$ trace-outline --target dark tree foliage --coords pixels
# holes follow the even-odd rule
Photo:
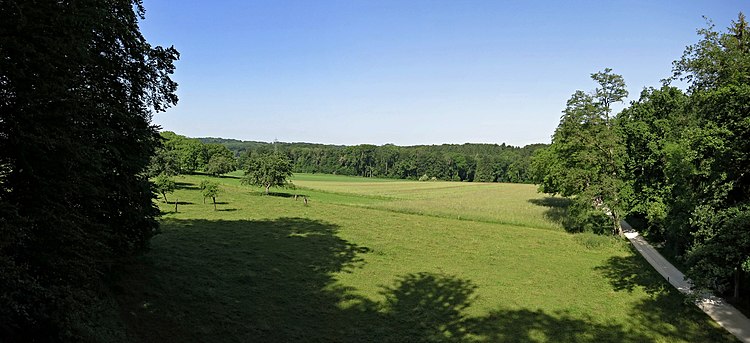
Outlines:
[[[159,214],[153,203],[153,192],[145,171],[160,136],[150,122],[153,111],[161,111],[176,103],[176,83],[169,78],[179,53],[173,48],[151,47],[139,31],[138,21],[143,18],[144,10],[140,1],[0,1],[0,341],[83,341],[96,319],[91,318],[89,308],[97,299],[97,286],[107,267],[121,258],[145,249],[158,227],[154,218]]]
[[[180,159],[178,153],[165,147],[159,147],[152,156],[146,173],[151,177],[155,177],[160,175],[173,176],[179,175],[182,169],[181,168]]]

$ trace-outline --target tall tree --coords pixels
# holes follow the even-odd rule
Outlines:
[[[474,179],[475,182],[495,182],[495,173],[493,164],[491,160],[483,156],[481,157],[478,156],[476,159],[476,167]]]
[[[680,221],[681,226],[688,227],[692,243],[687,252],[687,260],[691,266],[688,274],[697,285],[721,290],[734,286],[734,297],[740,297],[740,282],[748,271],[750,263],[750,242],[745,238],[750,236],[750,140],[750,30],[744,14],[740,13],[726,33],[715,32],[713,25],[698,32],[703,36],[698,43],[687,48],[681,59],[675,62],[675,77],[688,81],[690,85],[689,92],[688,112],[698,123],[681,138],[687,151],[680,163],[688,166],[684,194],[679,198],[676,207],[691,209],[690,215]]]
[[[622,76],[611,73],[611,69],[607,68],[603,72],[593,73],[591,77],[599,85],[592,94],[577,90],[568,101],[559,125],[554,134],[551,147],[537,155],[536,167],[547,168],[539,173],[545,174],[542,190],[573,198],[577,204],[571,210],[580,209],[588,213],[591,207],[597,208],[610,215],[612,232],[618,234],[623,234],[620,223],[625,209],[624,200],[628,198],[628,188],[623,175],[625,153],[611,115],[613,103],[622,101],[627,94]]]
[[[145,15],[141,1],[9,1],[0,1],[0,181],[0,289],[0,341],[74,341],[91,340],[97,325],[89,310],[98,297],[96,286],[107,265],[147,247],[149,239],[157,229],[157,214],[150,183],[145,171],[159,138],[150,120],[154,111],[161,111],[176,103],[176,83],[170,79],[178,53],[174,48],[152,47],[140,33],[137,22]]]

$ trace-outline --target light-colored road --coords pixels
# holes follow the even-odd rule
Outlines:
[[[701,294],[696,301],[695,304],[719,324],[743,342],[750,343],[750,320],[733,306],[722,299],[709,294]],[[646,241],[626,223],[623,223],[623,227],[626,231],[625,235],[637,250],[667,281],[681,292],[685,294],[691,295],[692,293],[690,281],[685,278],[684,274],[667,261],[661,254]]]

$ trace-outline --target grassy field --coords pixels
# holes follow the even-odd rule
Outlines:
[[[178,201],[178,213],[173,213],[174,205],[158,202],[164,214],[161,233],[152,240],[152,250],[129,267],[115,284],[116,294],[133,339],[144,342],[182,341],[187,342],[431,342],[472,341],[495,342],[710,342],[733,341],[731,337],[670,288],[624,242],[604,237],[568,234],[558,225],[565,201],[538,195],[532,185],[488,184],[380,180],[324,175],[295,175],[295,190],[276,190],[273,196],[263,196],[260,189],[241,186],[237,177],[218,178],[223,189],[216,212],[209,201],[205,205],[196,186],[205,176],[179,176],[179,188],[169,199]],[[305,195],[310,201],[306,207],[294,194]]]
[[[448,182],[422,182],[416,181],[372,179],[366,178],[326,175],[298,174],[294,180],[294,184],[303,189],[337,193],[354,194],[362,196],[379,196],[388,201],[371,204],[369,207],[399,212],[513,225],[558,230],[563,230],[560,221],[562,214],[561,207],[566,199],[549,197],[536,193],[535,186],[520,184],[474,183]]]

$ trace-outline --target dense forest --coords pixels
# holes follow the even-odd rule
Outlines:
[[[158,230],[159,211],[154,204],[152,184],[145,172],[152,156],[161,141],[156,127],[151,124],[152,115],[176,104],[176,83],[170,78],[179,55],[176,49],[150,45],[139,31],[138,22],[144,18],[145,10],[140,1],[95,1],[77,2],[55,1],[0,1],[0,160],[0,342],[108,341],[111,333],[104,324],[115,310],[106,282],[118,264],[148,248],[150,239]]]
[[[276,152],[284,153],[292,162],[294,172],[315,173],[323,173],[372,177],[411,179],[432,179],[458,181],[527,183],[531,182],[530,166],[533,153],[545,144],[535,144],[519,147],[502,144],[454,144],[407,146],[399,146],[388,144],[380,146],[365,144],[353,146],[329,145],[306,143],[290,143],[278,142],[270,143],[217,138],[197,138],[202,142],[209,144],[221,144],[235,153],[241,166],[247,158],[255,155]]]
[[[590,75],[597,86],[593,92],[576,91],[568,101],[550,146],[537,151],[533,159],[534,180],[544,192],[566,196],[571,199],[566,225],[570,231],[621,232],[620,219],[626,218],[653,242],[663,244],[665,249],[688,267],[687,274],[697,286],[720,291],[735,300],[748,300],[750,263],[750,133],[750,29],[744,15],[740,14],[725,33],[716,31],[713,25],[698,31],[702,38],[697,44],[687,47],[682,57],[673,63],[673,75],[665,80],[662,88],[645,88],[637,99],[615,116],[610,105],[627,97],[624,79],[609,69]],[[677,79],[686,82],[688,86],[685,91],[670,84]]]

